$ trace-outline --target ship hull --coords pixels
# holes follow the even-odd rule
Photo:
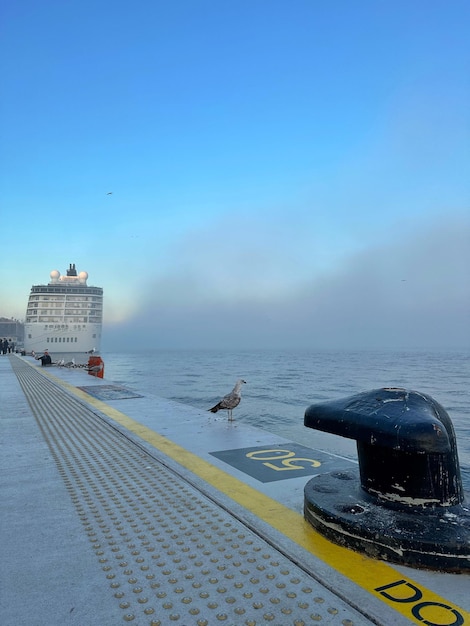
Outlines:
[[[42,352],[47,349],[52,355],[66,353],[80,353],[87,352],[91,350],[99,351],[101,342],[101,333],[102,329],[101,324],[87,324],[85,328],[77,329],[58,329],[46,330],[42,324],[33,323],[29,324],[25,324],[25,331],[24,348],[27,353],[36,352]]]

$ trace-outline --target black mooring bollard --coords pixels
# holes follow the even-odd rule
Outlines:
[[[359,471],[335,472],[314,477],[306,484],[304,498],[304,515],[311,524],[331,540],[376,557],[407,565],[452,571],[470,572],[470,508],[466,504],[460,473],[455,434],[450,418],[441,405],[428,395],[404,389],[386,388],[362,393],[343,399],[312,405],[305,411],[304,426],[354,439],[357,443]]]

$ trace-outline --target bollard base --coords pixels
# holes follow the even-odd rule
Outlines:
[[[319,532],[334,542],[376,558],[413,567],[470,574],[470,507],[464,504],[447,507],[432,507],[410,506],[409,510],[391,508],[388,502],[384,507],[379,500],[375,500],[361,488],[358,472],[335,472],[314,477],[306,485],[304,491],[304,518]]]

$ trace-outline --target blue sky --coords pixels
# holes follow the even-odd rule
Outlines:
[[[23,318],[31,284],[47,282],[52,268],[64,273],[70,262],[89,273],[89,283],[106,289],[104,348],[187,347],[470,347],[470,170],[470,7],[468,2],[311,0],[163,1],[23,1],[3,6],[1,45],[0,221],[3,233],[0,249],[0,316]]]

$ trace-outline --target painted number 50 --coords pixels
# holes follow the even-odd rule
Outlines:
[[[322,464],[317,460],[306,458],[296,457],[294,452],[288,450],[276,449],[269,449],[267,450],[260,450],[251,452],[246,455],[249,458],[253,460],[262,462],[265,466],[277,471],[300,470],[304,469],[304,465],[296,464],[302,461],[312,467],[318,467]],[[277,465],[268,461],[278,461]]]

